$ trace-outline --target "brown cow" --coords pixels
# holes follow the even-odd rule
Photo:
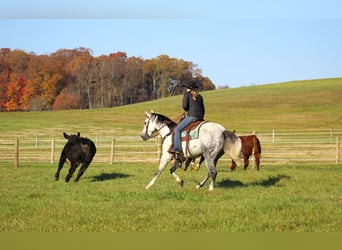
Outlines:
[[[249,158],[253,153],[255,161],[257,169],[257,170],[261,170],[260,169],[261,147],[260,142],[256,135],[249,135],[245,136],[238,136],[241,140],[242,144],[242,152],[241,152],[244,159],[244,170],[246,170],[249,164]],[[232,163],[230,168],[233,172],[236,168],[236,164],[232,159]]]

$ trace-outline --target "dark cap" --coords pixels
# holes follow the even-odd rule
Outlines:
[[[184,84],[181,86],[192,90],[195,90],[199,88],[196,82],[195,81],[191,81],[191,82]]]

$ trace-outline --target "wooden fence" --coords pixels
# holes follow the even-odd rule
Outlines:
[[[342,129],[331,129],[324,131],[278,131],[274,130],[267,132],[256,132],[262,146],[261,167],[264,165],[287,164],[299,164],[308,163],[312,164],[329,163],[341,164],[341,155],[340,138],[342,135]],[[95,138],[90,138],[96,143],[97,152],[93,162],[101,162],[111,164],[121,162],[146,162],[157,163],[159,159],[161,151],[161,142],[159,136],[148,141],[143,141],[139,136],[111,137],[103,137],[96,135]],[[41,138],[37,135],[33,138],[21,137],[5,138],[0,138],[0,164],[4,162],[13,162],[15,167],[19,167],[20,163],[31,162],[45,162],[53,164],[57,164],[61,150],[66,143],[66,139]],[[229,164],[230,160],[228,156],[224,155],[220,160]],[[246,132],[237,135],[246,135]]]

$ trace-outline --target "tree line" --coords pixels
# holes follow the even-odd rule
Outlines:
[[[0,48],[0,111],[31,111],[77,109],[88,109],[126,105],[165,97],[182,93],[181,85],[190,81],[195,81],[201,90],[213,90],[215,86],[208,77],[204,77],[200,68],[194,63],[180,59],[172,58],[167,55],[161,55],[147,60],[140,57],[128,57],[125,52],[117,52],[96,57],[92,55],[91,49],[81,47],[74,49],[61,49],[49,55],[38,55],[20,50],[13,50],[6,48]]]

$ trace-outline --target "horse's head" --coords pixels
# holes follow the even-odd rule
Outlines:
[[[145,112],[146,118],[144,122],[144,126],[143,130],[141,134],[141,136],[143,140],[147,140],[150,139],[155,131],[158,130],[157,125],[157,115],[153,112]]]

